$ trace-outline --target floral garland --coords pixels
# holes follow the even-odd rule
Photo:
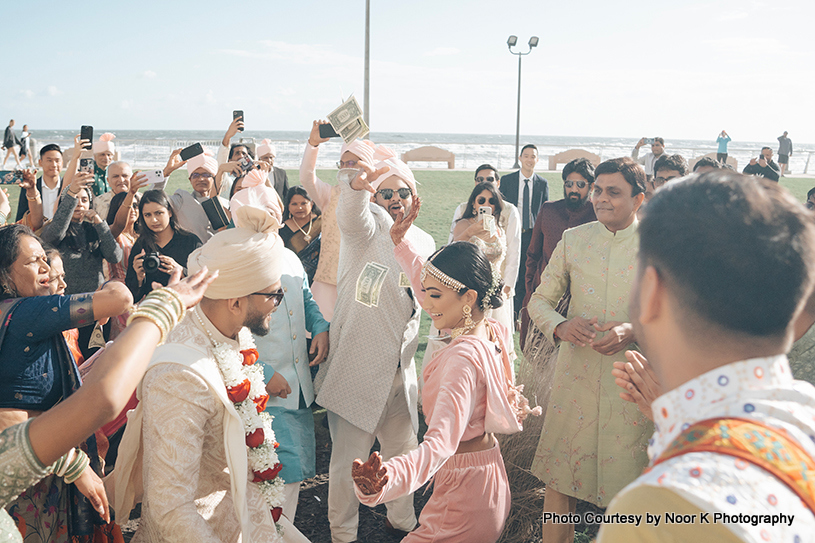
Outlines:
[[[248,463],[253,475],[253,483],[257,484],[259,489],[271,511],[274,522],[277,523],[282,513],[282,506],[284,499],[284,481],[278,475],[282,468],[276,450],[279,445],[275,440],[275,435],[272,429],[272,416],[265,412],[266,406],[269,396],[266,392],[262,365],[255,364],[259,357],[250,333],[244,327],[239,334],[239,344],[247,348],[238,353],[228,345],[214,342],[213,355],[225,382],[227,394],[243,422],[246,439]]]

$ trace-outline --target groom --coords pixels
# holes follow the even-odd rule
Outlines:
[[[267,425],[265,436],[269,451],[262,451],[247,430],[267,399],[255,396],[255,385],[247,386],[249,403],[235,391],[241,387],[226,385],[251,378],[253,343],[245,328],[260,336],[269,332],[270,318],[284,296],[280,281],[283,243],[275,231],[279,225],[267,212],[245,205],[235,215],[236,228],[219,233],[190,255],[188,267],[191,274],[205,266],[220,273],[198,306],[188,312],[184,319],[168,336],[167,343],[157,349],[138,391],[140,405],[130,414],[115,473],[115,505],[124,519],[137,501],[142,501],[142,517],[135,541],[259,542],[283,540],[275,528],[276,516],[285,528],[285,541],[305,540],[262,493],[261,479],[273,482],[277,472],[272,468],[266,477],[256,469],[258,450],[274,459],[273,435]],[[235,409],[248,404],[251,410]]]

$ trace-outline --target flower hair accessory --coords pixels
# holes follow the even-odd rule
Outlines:
[[[467,286],[455,279],[449,276],[434,266],[432,262],[428,260],[423,267],[421,274],[421,280],[424,281],[428,274],[440,282],[445,286],[459,293],[463,290],[467,290]]]
[[[501,277],[499,272],[492,266],[492,282],[490,287],[485,293],[481,303],[481,307],[484,311],[492,309],[492,305],[490,301],[492,297],[496,294],[500,283]]]

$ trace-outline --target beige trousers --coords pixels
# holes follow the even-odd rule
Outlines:
[[[332,452],[329,469],[328,515],[333,543],[348,543],[357,540],[359,502],[355,495],[351,467],[355,459],[367,460],[375,439],[379,440],[384,461],[418,448],[417,434],[413,428],[407,401],[405,397],[401,370],[397,370],[387,402],[374,433],[367,433],[331,411],[327,413],[329,427],[332,439]],[[394,528],[409,531],[416,527],[417,521],[413,504],[413,494],[386,503],[387,517]]]

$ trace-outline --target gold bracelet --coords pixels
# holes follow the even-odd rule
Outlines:
[[[33,198],[26,195],[26,199],[29,201],[36,201],[40,199],[40,195],[38,194]]]
[[[166,330],[162,324],[153,316],[144,312],[137,310],[128,318],[127,323],[127,327],[136,319],[144,319],[152,323],[158,328],[160,332],[160,336],[158,344],[159,345],[163,344],[166,336]]]

